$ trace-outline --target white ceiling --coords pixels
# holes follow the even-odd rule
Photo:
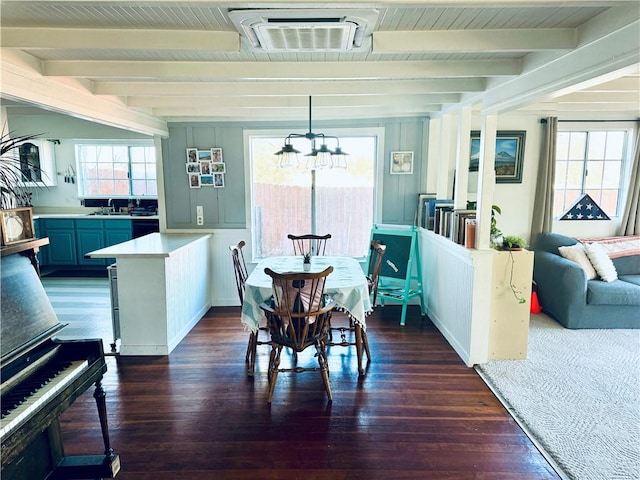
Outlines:
[[[313,118],[349,118],[411,116],[437,116],[463,105],[498,113],[517,109],[542,113],[569,112],[640,116],[640,10],[638,1],[571,0],[435,1],[332,2],[288,1],[271,2],[142,0],[129,2],[93,0],[64,1],[2,0],[1,15],[2,73],[0,91],[5,105],[14,100],[130,128],[155,132],[171,121],[260,120],[307,119],[309,95],[313,96]],[[373,18],[359,47],[347,52],[268,53],[253,47],[244,30],[238,31],[229,12],[250,9],[298,9],[340,17],[361,10]]]

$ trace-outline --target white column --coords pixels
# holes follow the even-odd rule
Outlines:
[[[455,203],[454,203],[456,209],[465,209],[468,198],[468,174],[470,159],[470,143],[471,121],[471,106],[468,105],[461,108],[458,120],[457,143],[457,149],[455,169],[455,188],[454,195]]]
[[[482,122],[480,142],[479,170],[478,181],[478,196],[477,213],[478,223],[476,231],[476,248],[481,249],[486,249],[490,248],[490,237],[491,207],[493,203],[493,197],[495,185],[495,172],[494,168],[495,160],[495,150],[497,126],[497,115],[493,114],[486,114],[482,116]]]

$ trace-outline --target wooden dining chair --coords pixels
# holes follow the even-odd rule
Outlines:
[[[245,285],[248,275],[248,273],[242,249],[245,245],[245,241],[240,241],[238,244],[229,246],[231,253],[233,264],[238,295],[241,307],[244,300]],[[254,375],[257,350],[257,345],[270,344],[270,341],[263,341],[259,339],[259,332],[267,330],[266,326],[260,326],[257,331],[250,333],[247,347],[245,360],[248,365],[247,372],[250,377]]]
[[[348,324],[335,325],[333,316],[330,320],[328,346],[356,347],[359,373],[361,375],[365,374],[362,366],[363,350],[366,354],[368,363],[372,360],[366,331],[358,325],[354,323],[353,319],[349,317]],[[367,279],[369,295],[372,296],[372,307],[375,307],[377,292],[379,275],[384,255],[387,247],[376,240],[373,240],[370,245],[369,264]],[[336,341],[333,340],[333,331],[339,332],[340,339]]]
[[[372,307],[375,308],[377,300],[377,296],[379,283],[379,277],[383,259],[386,252],[386,245],[381,244],[378,240],[372,240],[370,247],[369,264],[367,277],[369,292],[371,297]]]
[[[260,306],[266,316],[272,347],[269,363],[268,380],[268,403],[271,404],[279,372],[288,372],[299,373],[307,371],[320,371],[329,401],[332,400],[326,349],[328,334],[328,322],[335,304],[324,295],[326,278],[334,269],[330,265],[325,271],[312,273],[304,272],[278,274],[267,267],[264,272],[272,278],[274,300],[270,306],[263,302]],[[280,367],[282,347],[291,348],[296,354],[314,346],[319,367],[301,367],[297,362],[290,368]]]
[[[303,255],[310,252],[313,257],[319,255],[321,256],[325,255],[327,240],[331,238],[331,234],[321,235],[310,234],[298,235],[289,234],[288,238],[292,241],[294,250],[294,255]]]

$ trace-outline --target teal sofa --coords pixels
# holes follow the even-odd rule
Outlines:
[[[611,282],[605,282],[599,279],[589,280],[580,265],[561,256],[558,247],[577,244],[577,239],[554,233],[543,233],[538,238],[534,247],[534,269],[533,276],[536,283],[538,299],[543,311],[567,328],[574,329],[600,328],[635,329],[640,328],[640,255],[632,255],[612,259],[619,278]]]

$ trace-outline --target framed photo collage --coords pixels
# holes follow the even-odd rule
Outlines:
[[[225,176],[226,170],[221,148],[211,148],[206,150],[202,150],[195,148],[188,148],[186,151],[186,171],[190,188],[212,187],[217,188],[225,188]]]

